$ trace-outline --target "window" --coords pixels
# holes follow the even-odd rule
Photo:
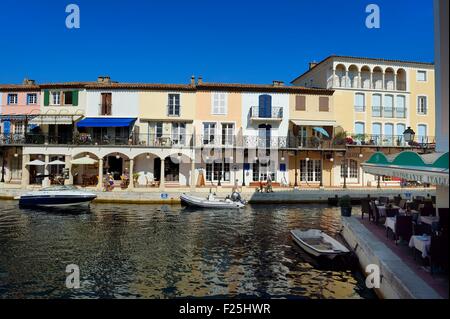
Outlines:
[[[364,112],[365,110],[365,95],[362,93],[356,93],[355,96],[355,111],[358,112]]]
[[[385,144],[390,146],[393,145],[394,137],[394,125],[390,123],[386,123],[384,127],[385,131],[384,132],[384,139],[383,141]]]
[[[234,144],[234,124],[226,123],[222,123],[222,145],[227,145],[229,146]]]
[[[379,94],[375,94],[373,95],[372,96],[372,115],[375,117],[381,117],[382,112],[381,109],[382,105],[381,104],[381,95]]]
[[[386,95],[385,98],[384,112],[383,112],[384,117],[387,117],[392,118],[393,116],[393,110],[394,104],[393,106],[394,98],[392,95]]]
[[[30,105],[37,104],[37,94],[35,93],[29,93],[31,94],[27,94],[27,104]]]
[[[63,93],[64,99],[64,105],[72,105],[73,103],[73,92],[69,91],[67,91]]]
[[[418,131],[417,136],[419,144],[420,143],[427,143],[427,125],[421,124],[422,125],[418,125]]]
[[[427,71],[425,71],[419,70],[421,71],[417,71],[417,81],[422,82],[426,82],[427,80]]]
[[[395,117],[400,118],[405,118],[406,116],[405,100],[405,96],[397,96],[396,100]]]
[[[329,98],[327,97],[319,97],[319,112],[328,112],[329,110]]]
[[[365,123],[361,122],[356,122],[355,125],[355,134],[360,137],[362,137],[365,133]]]
[[[18,104],[18,95],[16,94],[8,94],[8,105],[17,104]]]
[[[358,179],[358,162],[355,160],[350,159],[346,161],[341,162],[341,178]]]
[[[185,145],[186,129],[186,124],[184,123],[173,123],[172,126],[172,143],[176,145]]]
[[[296,111],[306,111],[306,96],[297,96],[296,95],[295,106]]]
[[[180,116],[180,94],[169,94],[168,99],[168,116]]]
[[[14,134],[16,134],[20,135],[24,133],[25,123],[21,121],[17,121],[16,123],[15,121],[14,128]]]
[[[372,138],[375,144],[376,145],[380,145],[382,134],[382,124],[380,123],[373,123],[372,126],[372,134],[373,134]]]
[[[213,93],[212,98],[213,98],[212,105],[212,114],[217,115],[226,115],[227,113],[227,97],[226,93]]]
[[[208,144],[214,144],[215,140],[215,137],[216,123],[203,123],[203,144],[207,145]]]
[[[252,177],[254,182],[259,181],[259,162],[257,162],[252,164]]]
[[[321,178],[322,171],[321,164],[321,160],[311,160],[307,161],[305,160],[301,160],[300,163],[301,182],[320,182]]]
[[[60,105],[61,100],[61,96],[60,92],[51,92],[51,99],[52,105]]]
[[[406,125],[401,123],[397,123],[399,124],[396,124],[396,137],[397,145],[400,146],[404,145],[404,139],[403,134],[406,129]]]
[[[418,97],[417,108],[417,113],[420,114],[424,115],[427,114],[427,97],[425,96],[420,96]]]

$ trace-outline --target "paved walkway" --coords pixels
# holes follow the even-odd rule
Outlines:
[[[388,239],[386,236],[385,227],[381,225],[376,225],[368,220],[367,215],[364,220],[358,217],[358,219],[371,233],[375,235],[378,240],[384,244],[395,254],[400,257],[403,262],[418,276],[423,280],[431,287],[438,292],[441,297],[449,299],[449,277],[441,274],[430,275],[429,268],[424,268],[424,262],[418,255],[416,260],[414,260],[412,249],[408,247],[408,243],[403,242],[396,245],[391,236]]]

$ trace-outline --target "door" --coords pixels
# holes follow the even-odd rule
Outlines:
[[[372,139],[376,146],[381,144],[382,136],[382,128],[381,123],[374,123],[372,126]]]
[[[120,180],[120,176],[122,175],[123,171],[123,159],[121,158],[118,159],[114,156],[108,156],[107,161],[108,159],[108,167],[107,172],[111,173],[113,176],[114,180]]]
[[[102,93],[101,96],[102,100],[101,105],[101,114],[99,115],[112,115],[112,94],[110,93]]]
[[[172,126],[172,141],[173,145],[178,145],[183,146],[185,145],[186,129],[186,124],[184,123],[173,123]]]
[[[272,112],[272,97],[269,95],[260,95],[259,98],[259,117],[262,118],[271,118]]]
[[[404,141],[403,134],[406,129],[406,128],[405,124],[402,124],[400,123],[396,125],[396,141],[398,142],[399,146],[403,146],[405,145]]]
[[[261,124],[258,128],[259,136],[259,140],[258,147],[266,148],[270,148],[271,144],[271,125]]]
[[[215,136],[216,124],[214,123],[204,123],[203,126],[203,143],[206,145],[210,144],[214,144],[215,140]]]
[[[418,133],[417,135],[419,144],[420,143],[427,143],[427,129],[426,125],[418,125]]]
[[[172,158],[169,157],[165,159],[165,181],[170,182],[179,182],[179,163],[174,163],[172,159]]]
[[[385,124],[385,133],[384,140],[385,144],[390,146],[393,145],[394,133],[394,125],[389,123]]]

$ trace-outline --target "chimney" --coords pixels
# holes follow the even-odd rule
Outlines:
[[[23,85],[35,85],[36,81],[35,83],[35,80],[27,79],[29,78],[24,78],[23,83]]]
[[[97,83],[104,84],[109,84],[111,83],[111,79],[110,76],[98,76],[97,81]]]
[[[284,86],[284,81],[282,81],[274,80],[273,82],[273,86],[276,87],[280,87]]]
[[[312,62],[310,62],[309,65],[309,70],[310,70],[315,67],[318,63],[314,61]]]
[[[199,76],[198,79],[198,83],[197,81],[198,85],[199,85],[203,84],[203,80],[202,76]]]
[[[191,77],[190,84],[193,86],[195,86],[195,77],[193,74]]]

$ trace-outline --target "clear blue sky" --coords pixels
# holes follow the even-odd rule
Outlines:
[[[0,83],[20,83],[25,76],[43,82],[96,80],[97,75],[109,75],[116,81],[131,82],[187,83],[191,75],[202,75],[205,81],[255,83],[269,83],[274,79],[288,82],[305,70],[309,61],[319,61],[332,54],[390,58],[432,62],[434,58],[433,47],[433,0],[340,0],[279,0],[275,1],[255,0],[169,0],[159,1],[129,0],[125,1],[101,0],[0,0]],[[71,31],[65,27],[65,6],[71,3],[79,4],[81,11],[81,29]],[[367,29],[365,25],[365,6],[371,3],[379,4],[381,11],[381,29]]]

